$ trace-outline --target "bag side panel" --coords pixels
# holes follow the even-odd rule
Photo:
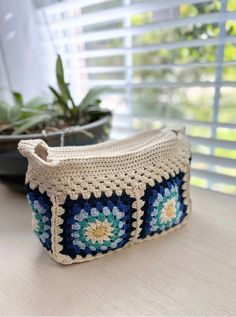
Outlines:
[[[141,228],[139,239],[144,239],[149,236],[159,235],[166,231],[174,228],[181,224],[187,216],[188,213],[187,210],[188,205],[185,200],[183,187],[184,183],[184,172],[181,172],[176,175],[170,177],[167,179],[163,179],[161,182],[155,181],[154,186],[147,185],[146,189],[142,198],[141,198],[144,202],[143,209],[142,207],[143,212]]]
[[[32,211],[32,222],[33,230],[35,234],[43,246],[47,251],[52,253],[52,207],[53,205],[51,200],[47,193],[40,193],[39,188],[32,189],[26,184],[28,202],[31,207]]]
[[[58,204],[56,210],[57,215],[56,220],[57,224],[55,234],[55,246],[56,260],[63,264],[70,264],[76,262],[82,262],[101,257],[114,251],[128,246],[132,244],[133,237],[136,231],[136,211],[134,207],[135,203],[135,198],[131,198],[124,190],[120,196],[115,193],[108,197],[102,192],[101,197],[97,198],[92,194],[90,198],[84,199],[81,194],[77,199],[72,199],[68,195],[63,204]]]

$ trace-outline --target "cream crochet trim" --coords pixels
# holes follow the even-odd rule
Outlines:
[[[141,228],[144,202],[142,198],[147,185],[154,186],[155,181],[161,182],[163,178],[168,178],[184,171],[184,182],[182,187],[183,191],[184,203],[187,207],[187,216],[181,224],[175,227],[154,236],[145,238],[144,240],[161,236],[167,232],[174,230],[187,222],[191,211],[191,202],[189,192],[189,180],[190,176],[189,169],[190,148],[183,129],[165,129],[160,131],[154,130],[140,133],[132,137],[119,141],[112,141],[96,145],[77,147],[48,147],[43,140],[35,140],[21,141],[18,147],[21,153],[28,158],[29,167],[25,178],[31,189],[39,188],[40,193],[46,192],[53,204],[52,213],[52,256],[60,263],[67,264],[86,261],[103,256],[105,254],[99,254],[95,256],[89,255],[84,258],[78,255],[75,259],[60,253],[62,249],[61,240],[61,225],[63,221],[61,215],[65,212],[62,206],[67,196],[74,200],[81,194],[85,200],[93,194],[98,198],[103,192],[108,198],[115,192],[119,197],[124,191],[135,200],[132,205],[135,210],[133,215],[135,228],[129,241],[124,247],[143,241],[138,238]],[[118,250],[106,252],[108,254]]]

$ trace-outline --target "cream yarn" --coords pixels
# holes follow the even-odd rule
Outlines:
[[[66,264],[91,260],[141,241],[162,235],[179,227],[188,220],[191,209],[191,204],[189,191],[190,165],[190,148],[183,129],[165,129],[160,131],[154,130],[140,133],[124,140],[107,142],[95,145],[68,147],[48,147],[43,140],[35,140],[21,141],[18,146],[19,150],[28,160],[28,170],[26,176],[33,213],[39,220],[41,211],[47,214],[48,223],[43,227],[41,220],[39,236],[46,226],[48,231],[40,239],[42,243],[51,237],[46,249],[58,262]],[[146,225],[155,231],[141,237],[148,229],[144,229],[145,209],[152,211],[148,217],[153,217],[151,225]],[[70,246],[65,246],[68,240],[64,232],[73,240]],[[44,207],[38,209],[34,207],[40,200]],[[150,197],[146,200],[153,200],[153,206],[144,201],[144,197]],[[128,207],[132,209],[132,219],[130,221]],[[162,198],[162,203],[157,203],[157,197]],[[72,209],[77,210],[77,214],[70,214]],[[67,220],[69,227],[64,227]],[[83,212],[87,218],[82,219]],[[87,208],[85,213],[83,205]],[[116,215],[120,213],[120,218]],[[124,219],[128,219],[126,224]],[[92,239],[91,234],[95,235]]]

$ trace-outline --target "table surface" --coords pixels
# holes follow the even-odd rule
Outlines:
[[[31,231],[31,213],[24,195],[14,192],[0,184],[0,212],[1,216],[0,233],[0,315],[106,315],[110,316],[125,315],[236,315],[236,198],[196,188],[192,188],[193,212],[190,223],[178,230],[158,239],[145,242],[109,256],[88,263],[63,266],[53,261],[43,250]]]

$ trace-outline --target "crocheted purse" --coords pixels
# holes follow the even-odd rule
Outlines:
[[[187,222],[191,209],[191,204],[189,192],[190,164],[190,149],[184,131],[180,129],[165,129],[160,131],[155,130],[141,133],[121,141],[112,141],[95,145],[68,147],[48,147],[43,140],[35,140],[21,141],[18,147],[23,156],[28,158],[28,170],[26,176],[28,199],[33,211],[33,225],[34,231],[44,247],[57,262],[67,264],[95,259],[125,247],[162,235],[175,229]]]

